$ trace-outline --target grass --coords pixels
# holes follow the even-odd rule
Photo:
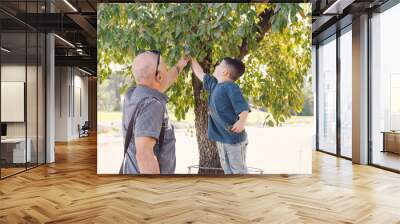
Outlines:
[[[122,112],[110,112],[98,111],[97,116],[98,116],[98,120],[101,121],[109,122],[110,121],[121,121],[122,119]]]

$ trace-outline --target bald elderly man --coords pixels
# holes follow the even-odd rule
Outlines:
[[[175,151],[175,137],[173,127],[169,121],[166,105],[168,98],[164,93],[177,79],[178,75],[187,64],[190,58],[183,57],[169,70],[159,52],[155,51],[147,51],[136,56],[133,62],[133,71],[137,86],[127,91],[124,98],[123,113],[123,132],[125,147],[125,151],[123,163],[120,170],[120,174],[173,174],[175,171],[176,160]]]

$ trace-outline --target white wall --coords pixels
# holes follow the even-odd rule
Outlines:
[[[78,123],[81,127],[88,118],[88,78],[82,75],[85,75],[75,68],[69,67],[56,67],[56,80],[55,87],[56,85],[55,98],[55,141],[68,141],[79,138]],[[81,114],[80,111],[80,105],[81,107]]]
[[[12,81],[25,82],[26,68],[24,63],[24,65],[12,64],[1,65],[1,81]],[[8,122],[7,125],[7,136],[10,137],[25,137],[25,122]],[[1,108],[1,110],[7,110],[7,108]]]
[[[68,102],[69,98],[68,93],[69,92],[68,88],[70,82],[70,78],[68,74],[68,67],[56,67],[55,70],[55,115],[55,141],[68,141],[68,119],[69,115],[68,110]]]
[[[73,82],[74,88],[74,96],[70,96],[74,98],[74,106],[72,116],[73,114],[72,125],[72,134],[74,137],[78,137],[78,130],[77,128],[78,124],[83,125],[85,121],[88,121],[88,78],[80,75],[83,74],[78,71],[79,70],[74,70],[74,84]],[[79,72],[77,76],[76,72]]]
[[[24,114],[25,110],[24,111],[25,105],[24,106],[25,99],[25,82],[17,82],[13,81],[11,82],[1,81],[1,122],[25,122]]]

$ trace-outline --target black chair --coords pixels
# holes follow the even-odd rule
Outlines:
[[[87,137],[89,135],[89,131],[90,127],[89,121],[85,121],[84,125],[81,128],[79,124],[78,126],[79,134],[79,138],[83,137]]]

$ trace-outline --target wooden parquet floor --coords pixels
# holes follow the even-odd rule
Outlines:
[[[375,224],[400,223],[400,175],[368,166],[352,165],[350,161],[336,158],[316,151],[313,155],[313,175],[279,175],[220,177],[165,177],[101,176],[96,174],[96,137],[90,137],[68,144],[57,144],[56,153],[56,163],[39,167],[24,173],[0,181],[0,223],[211,223],[371,223]]]

